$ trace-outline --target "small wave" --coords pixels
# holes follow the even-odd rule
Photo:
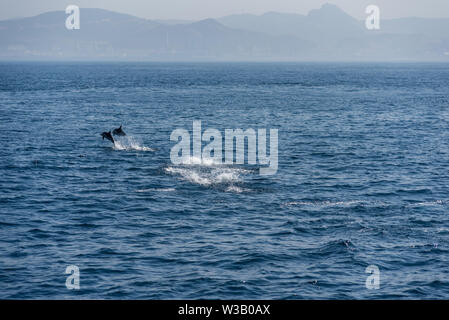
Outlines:
[[[433,201],[425,201],[413,203],[408,204],[409,207],[417,207],[434,206],[444,206],[449,204],[449,201],[447,200],[435,200]]]
[[[176,190],[175,188],[150,188],[148,189],[139,189],[135,191],[139,193],[154,192],[172,192]]]
[[[143,151],[155,151],[152,148],[144,146],[139,142],[135,140],[132,136],[124,136],[126,137],[116,138],[116,139],[114,143],[114,147],[112,147],[116,150],[123,150],[130,151],[128,150]]]
[[[349,206],[365,204],[367,203],[365,201],[357,200],[350,200],[348,201],[296,201],[288,202],[284,203],[284,205],[289,206],[324,206],[328,207],[341,206]]]
[[[231,185],[225,189],[226,192],[235,193],[251,192],[252,190],[247,188],[239,187],[240,186]]]
[[[317,247],[321,255],[331,255],[350,252],[354,251],[356,248],[354,244],[348,239],[341,239],[337,240],[333,240],[326,243],[322,244]]]

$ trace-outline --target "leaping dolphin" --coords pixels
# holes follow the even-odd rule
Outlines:
[[[122,129],[122,124],[120,127],[113,130],[113,135],[122,136],[126,136],[126,134]]]
[[[111,131],[107,132],[103,132],[101,135],[104,141],[105,138],[109,140],[113,143],[115,144],[115,142],[112,136]]]

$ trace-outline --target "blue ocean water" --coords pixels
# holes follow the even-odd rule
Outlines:
[[[0,298],[49,299],[336,299],[449,298],[449,64],[438,64],[170,63],[1,63],[0,74]],[[279,169],[274,176],[261,176],[253,165],[221,166],[208,163],[177,166],[170,162],[171,132],[179,127],[192,131],[192,120],[201,120],[203,129],[252,128],[279,129]],[[380,271],[380,289],[368,290],[365,285],[368,265],[377,265]],[[80,268],[80,290],[68,290],[65,284],[69,264]],[[101,138],[100,133],[122,125],[127,135],[115,145]]]

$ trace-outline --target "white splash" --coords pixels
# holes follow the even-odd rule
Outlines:
[[[200,170],[196,168],[187,168],[169,167],[164,170],[168,173],[178,175],[185,180],[193,183],[202,185],[206,186],[238,182],[242,182],[241,171],[237,169],[226,168],[209,170]]]
[[[214,186],[223,186],[226,192],[242,192],[247,190],[234,185],[244,182],[243,176],[251,171],[245,169],[228,166],[209,160],[205,161],[199,158],[191,157],[185,161],[183,165],[177,166],[170,166],[164,169],[166,173],[178,176],[183,180],[196,184],[209,187]]]
[[[132,150],[139,151],[154,151],[154,149],[142,145],[142,143],[137,141],[131,136],[127,136],[123,137],[117,138],[115,140],[114,147],[112,147],[116,150],[124,150],[128,151]]]
[[[218,166],[222,165],[222,162],[214,160],[215,159],[203,159],[198,157],[192,156],[185,158],[182,162],[183,165],[193,165],[212,166]]]

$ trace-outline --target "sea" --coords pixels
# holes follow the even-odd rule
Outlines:
[[[0,71],[0,299],[449,299],[449,63],[278,63],[10,62],[1,62]],[[171,154],[178,141],[170,138],[177,128],[192,135],[194,121],[201,121],[202,131],[213,129],[224,134],[226,129],[278,130],[278,160],[276,173],[260,175],[261,163],[221,163],[192,156],[188,163],[174,163]],[[100,135],[121,125],[127,136],[117,137],[114,145]]]

